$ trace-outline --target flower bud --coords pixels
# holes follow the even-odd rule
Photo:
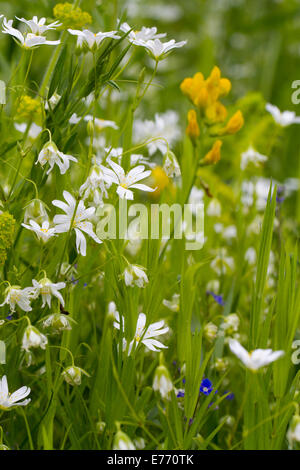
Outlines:
[[[39,331],[35,326],[29,325],[25,330],[22,341],[22,349],[26,351],[27,352],[29,352],[30,348],[38,348],[45,349],[48,342],[47,337],[41,333]]]
[[[214,366],[217,371],[221,373],[224,373],[228,367],[229,364],[227,359],[225,358],[217,358],[215,362]]]
[[[294,441],[300,442],[300,416],[298,415],[294,415],[290,423],[289,429],[287,433],[287,438],[290,444],[291,445],[292,445]]]
[[[81,377],[82,373],[83,373],[88,376],[88,374],[82,369],[74,365],[67,367],[62,373],[62,375],[65,381],[69,384],[73,386],[77,385],[78,387],[81,383]]]
[[[113,450],[136,450],[134,445],[133,443],[127,434],[126,434],[119,429],[116,434],[114,439]]]
[[[45,204],[40,200],[38,199],[33,199],[26,207],[25,213],[24,216],[24,223],[26,223],[31,219],[35,221],[40,224],[44,221],[49,219],[48,218],[48,217]]]
[[[168,369],[163,365],[159,365],[156,369],[154,376],[153,385],[153,390],[155,391],[159,391],[162,397],[164,398],[168,398],[169,394],[172,390],[173,389],[173,385]]]
[[[126,286],[134,287],[135,286],[142,288],[146,287],[145,286],[149,281],[147,276],[143,268],[136,265],[129,265],[124,271],[123,275]]]
[[[187,119],[188,117],[188,125],[186,129],[186,134],[189,136],[193,143],[195,143],[196,139],[200,136],[200,131],[197,120],[197,116],[196,111],[192,109],[188,111]]]
[[[164,159],[163,168],[166,174],[169,178],[175,177],[179,177],[181,174],[180,166],[179,165],[175,155],[172,151],[168,150],[164,157]]]
[[[134,444],[136,448],[136,449],[141,450],[145,448],[145,440],[141,437],[139,437],[134,440]]]
[[[211,322],[210,322],[206,324],[204,328],[204,334],[206,338],[209,342],[211,342],[216,338],[218,330],[218,327],[214,324]]]
[[[87,123],[87,132],[88,136],[92,137],[94,134],[94,123],[92,119],[90,119]]]
[[[71,330],[72,328],[70,324],[70,322],[67,316],[67,315],[62,314],[58,313],[54,313],[49,316],[44,320],[43,325],[44,328],[51,328],[53,333],[56,334],[60,333],[62,331],[67,330]]]
[[[96,424],[96,429],[99,434],[102,434],[103,433],[106,426],[106,423],[103,421],[98,421]]]
[[[1,443],[0,446],[0,450],[9,450],[11,449],[7,446]]]

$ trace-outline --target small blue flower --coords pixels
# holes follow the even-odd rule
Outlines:
[[[185,396],[185,392],[183,390],[179,390],[177,394],[177,398],[183,398]]]
[[[210,291],[206,291],[207,295],[211,295],[214,299],[220,306],[224,306],[225,304],[224,300],[223,299],[223,295],[217,295]]]
[[[10,314],[5,318],[8,320],[12,320],[13,319],[13,315],[11,314]]]
[[[77,283],[80,282],[73,277],[75,276],[72,276],[71,281],[73,285],[79,284]]]
[[[206,395],[208,395],[212,392],[213,388],[212,383],[209,379],[203,379],[200,386],[200,392]]]
[[[184,377],[182,380],[183,385],[184,384],[186,383],[186,379]]]
[[[226,391],[225,394],[229,394],[224,398],[227,400],[233,400],[235,396],[234,393]]]

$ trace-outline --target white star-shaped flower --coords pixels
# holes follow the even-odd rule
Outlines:
[[[128,347],[128,355],[132,352],[133,346],[137,347],[140,342],[144,344],[147,348],[153,351],[160,351],[161,349],[168,348],[155,338],[168,332],[170,327],[166,326],[164,320],[150,324],[146,329],[146,316],[144,313],[140,313],[137,322],[135,334],[133,339],[130,343]],[[120,329],[120,317],[118,313],[119,312],[115,312],[115,317],[116,321],[114,323],[115,328]],[[124,338],[123,343],[123,350],[125,350],[127,346],[126,340]],[[124,317],[122,317],[122,329],[124,332]]]
[[[30,219],[29,223],[30,225],[23,223],[21,225],[29,230],[33,231],[37,236],[41,240],[46,243],[51,237],[55,236],[55,228],[50,228],[50,225],[48,220],[44,221],[41,226],[35,221],[31,219]]]
[[[0,409],[4,410],[9,409],[15,406],[26,406],[31,400],[30,398],[23,400],[25,398],[30,394],[31,390],[29,387],[24,386],[20,388],[14,392],[10,394],[8,388],[7,378],[5,374],[0,381]]]
[[[117,184],[117,193],[121,199],[134,200],[134,195],[132,189],[139,189],[143,191],[150,192],[156,190],[144,184],[137,183],[151,175],[151,170],[144,171],[145,169],[144,165],[139,165],[131,170],[126,174],[124,170],[121,166],[114,162],[110,159],[107,159],[108,162],[112,169],[112,170],[106,168],[101,166],[108,179],[110,178],[111,183]]]
[[[56,21],[48,25],[44,24],[46,23],[46,18],[44,17],[39,20],[37,16],[34,16],[31,20],[27,20],[23,18],[20,18],[16,17],[18,20],[24,23],[30,28],[32,33],[37,35],[41,35],[45,33],[46,31],[50,30],[54,30],[62,24],[57,21]]]
[[[183,41],[177,42],[173,39],[169,41],[164,43],[159,40],[161,39],[155,39],[153,40],[149,40],[144,43],[145,48],[149,54],[155,61],[159,61],[165,59],[173,49],[183,47],[187,42],[188,41]]]
[[[272,349],[257,349],[249,353],[237,340],[231,338],[229,341],[229,346],[231,350],[242,362],[249,370],[255,371],[275,361],[281,357],[285,354],[283,350],[276,351],[272,351]]]
[[[101,119],[96,117],[95,118],[91,115],[89,114],[84,117],[84,121],[89,122],[91,121],[94,122],[95,127],[98,132],[99,132],[103,129],[108,128],[106,127],[112,128],[116,130],[119,128],[115,122],[114,121]]]
[[[44,36],[38,34],[30,33],[25,33],[23,34],[12,26],[14,20],[8,20],[4,17],[3,24],[3,28],[2,32],[5,34],[9,34],[15,38],[21,47],[28,49],[42,45],[56,45],[60,44],[60,40],[52,41],[47,40]]]
[[[154,119],[155,120],[136,120],[134,124],[134,139],[137,144],[148,140],[147,147],[150,155],[153,155],[156,151],[160,151],[164,156],[168,150],[168,143],[170,147],[174,142],[180,138],[181,134],[179,123],[179,116],[174,110],[169,110],[164,113],[156,113]]]
[[[107,188],[109,188],[111,184],[110,179],[108,179],[100,165],[95,164],[92,168],[90,174],[86,180],[81,186],[79,190],[80,196],[84,199],[88,198],[92,193],[94,202],[97,205],[102,204],[103,196],[107,198],[108,196],[107,192]]]
[[[11,312],[14,312],[17,304],[21,310],[28,312],[32,310],[30,304],[31,300],[34,296],[34,292],[32,287],[28,287],[23,289],[19,286],[9,286],[5,291],[5,298],[4,302],[0,306],[0,307],[6,304],[10,305]]]
[[[57,147],[54,142],[50,141],[44,145],[38,156],[38,159],[36,163],[40,163],[42,167],[47,163],[49,163],[49,168],[46,174],[48,174],[53,170],[55,163],[59,168],[61,174],[65,174],[68,169],[70,165],[70,161],[77,162],[77,159],[71,155],[64,154],[63,152],[59,151]]]
[[[254,166],[258,167],[260,163],[263,163],[268,160],[268,157],[258,152],[251,146],[250,146],[247,151],[243,152],[241,155],[241,161],[240,166],[242,170],[245,170],[249,164],[249,163],[253,163],[255,165]]]
[[[52,283],[49,279],[45,277],[38,282],[33,278],[32,282],[35,294],[35,297],[42,296],[42,309],[47,302],[50,309],[51,307],[51,297],[53,296],[57,298],[62,306],[64,308],[64,300],[62,296],[59,291],[67,286],[64,282]]]
[[[82,256],[86,256],[86,239],[82,232],[83,232],[90,236],[97,243],[103,243],[94,233],[92,223],[88,221],[93,215],[95,211],[95,207],[90,207],[86,209],[83,201],[79,201],[78,206],[74,197],[68,191],[63,191],[63,195],[66,202],[58,200],[51,201],[53,205],[60,208],[66,213],[65,215],[61,214],[55,216],[53,220],[56,233],[64,233],[69,231],[71,225],[71,221],[73,220],[71,228],[75,230],[76,238],[76,246],[77,250]],[[75,217],[74,215],[75,209],[76,210]]]
[[[118,31],[102,32],[94,33],[86,29],[82,31],[78,30],[68,29],[68,32],[72,35],[77,36],[77,48],[86,48],[91,51],[96,50],[104,39],[107,38],[119,39],[121,37],[115,33]]]
[[[123,22],[120,27],[120,30],[126,33],[130,32],[128,33],[128,39],[131,43],[136,45],[145,47],[145,42],[149,40],[159,39],[165,37],[167,33],[157,34],[157,28],[155,27],[148,28],[143,26],[141,30],[137,31],[133,31],[131,27],[127,24],[129,23]]]
[[[297,123],[295,124],[300,124],[300,116],[296,116],[295,112],[291,111],[285,111],[281,112],[277,106],[268,103],[266,106],[266,110],[272,115],[276,123],[283,127],[286,127],[292,124]]]

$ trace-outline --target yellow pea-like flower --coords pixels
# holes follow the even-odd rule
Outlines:
[[[233,115],[224,128],[219,130],[219,135],[223,135],[227,134],[231,135],[236,133],[243,127],[244,123],[244,119],[241,111],[239,110]]]
[[[227,116],[227,112],[226,107],[220,102],[218,101],[206,108],[205,113],[205,115],[208,120],[211,124],[214,124],[224,122]]]
[[[226,78],[222,78],[219,83],[219,91],[220,93],[219,97],[224,97],[228,95],[231,90],[232,86],[232,85],[230,80]]]
[[[197,120],[197,115],[195,111],[196,110],[190,109],[187,116],[188,120],[188,124],[186,129],[186,133],[190,138],[194,143],[199,136],[200,134],[200,132],[199,126]]]
[[[220,160],[221,156],[221,150],[222,142],[221,140],[217,140],[213,145],[213,146],[210,151],[206,154],[201,163],[205,165],[215,164]]]
[[[195,105],[200,109],[204,109],[208,106],[210,98],[209,95],[208,91],[206,87],[202,87],[198,92],[194,100],[193,100]]]

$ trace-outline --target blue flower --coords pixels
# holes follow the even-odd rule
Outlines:
[[[12,320],[13,316],[12,314],[9,315],[5,318],[8,320]]]
[[[183,390],[179,390],[177,394],[177,398],[183,398],[185,396],[185,392]]]
[[[73,285],[74,285],[78,284],[79,281],[75,279],[73,275],[72,276],[71,281]]]
[[[206,291],[207,295],[211,295],[214,299],[220,306],[224,306],[225,304],[224,300],[223,299],[223,295],[217,295],[210,291]]]
[[[229,394],[224,398],[227,400],[233,400],[235,396],[234,393],[226,391],[225,394]]]
[[[212,383],[209,379],[203,379],[200,386],[200,392],[206,395],[208,395],[212,392],[213,388]]]

